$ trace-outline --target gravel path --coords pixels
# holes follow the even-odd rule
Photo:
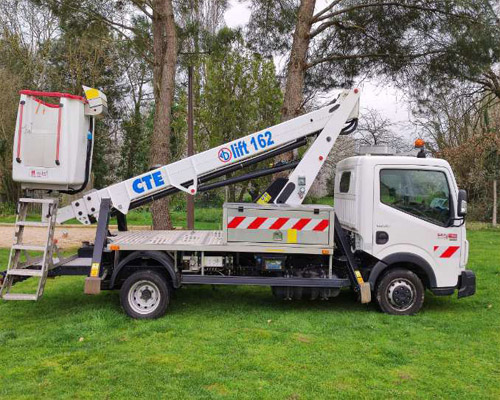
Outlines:
[[[56,227],[55,236],[59,248],[75,248],[80,246],[82,241],[93,241],[95,237],[95,232],[96,226],[88,227],[71,225],[73,226],[60,226]],[[46,228],[26,227],[25,230],[23,239],[23,243],[40,244],[45,241],[46,233]],[[0,248],[10,248],[13,242],[15,229],[14,224],[0,224]],[[149,227],[133,227],[134,230],[144,230],[149,229]]]

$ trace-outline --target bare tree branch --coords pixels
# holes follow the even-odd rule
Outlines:
[[[314,15],[311,22],[314,24],[315,23],[324,19],[325,18],[320,18],[322,15],[326,13],[342,1],[343,0],[334,0],[333,2],[326,7]]]

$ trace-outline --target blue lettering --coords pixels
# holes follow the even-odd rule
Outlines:
[[[139,194],[143,194],[146,190],[150,190],[154,187],[159,187],[164,185],[165,183],[162,176],[160,171],[157,171],[149,175],[143,176],[142,178],[138,178],[133,181],[132,186],[133,191]]]
[[[132,186],[133,190],[137,193],[142,193],[146,190],[141,186],[142,180],[141,182],[141,178],[138,178],[133,181]]]
[[[157,171],[152,174],[155,186],[158,187],[164,185],[164,181],[160,171]]]
[[[148,190],[151,190],[153,188],[151,183],[152,177],[151,175],[147,175],[143,177],[142,180],[146,185]]]
[[[242,141],[243,142],[239,142],[241,143],[241,147],[242,153],[247,154],[248,156],[249,152],[250,151],[248,151],[246,142]]]
[[[232,144],[231,147],[231,149],[233,153],[234,158],[238,158],[239,156],[237,149],[237,146],[234,144]]]

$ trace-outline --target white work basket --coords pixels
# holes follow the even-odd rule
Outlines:
[[[92,145],[93,119],[85,115],[86,98],[63,93],[42,92],[23,90],[21,94],[17,119],[13,150],[13,180],[22,183],[24,188],[63,190],[74,189],[84,183],[90,167],[88,158],[91,157]],[[54,102],[45,101],[41,98],[59,99]]]

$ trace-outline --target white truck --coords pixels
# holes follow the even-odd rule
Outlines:
[[[449,164],[443,160],[418,156],[394,156],[375,147],[361,155],[343,160],[337,166],[334,193],[335,207],[301,204],[340,134],[351,134],[356,129],[359,110],[359,89],[344,91],[328,106],[102,189],[89,192],[65,207],[59,208],[54,192],[75,193],[84,187],[90,174],[94,121],[106,109],[106,97],[98,90],[85,88],[85,99],[59,93],[22,91],[14,143],[13,177],[21,183],[27,194],[19,203],[16,235],[0,294],[6,300],[38,300],[42,295],[47,277],[67,275],[85,275],[85,294],[97,294],[102,290],[120,290],[121,306],[132,318],[157,318],[166,312],[173,291],[184,285],[270,285],[273,295],[282,299],[326,299],[337,296],[343,288],[353,288],[362,303],[369,303],[373,296],[384,313],[405,315],[417,313],[422,306],[426,289],[437,295],[452,295],[457,289],[459,298],[475,294],[475,274],[466,268],[468,253],[465,226],[467,207],[466,193],[458,188]],[[128,231],[126,221],[128,211],[159,198],[181,191],[194,195],[199,192],[292,169],[288,178],[276,178],[255,203],[228,203],[223,206],[223,229],[219,231]],[[59,257],[53,239],[54,226],[75,218],[85,225],[97,222],[95,242],[84,244],[73,257]],[[222,180],[215,179],[300,147],[309,146],[301,159]],[[23,243],[23,231],[30,226],[47,226],[47,240],[44,247]],[[15,283],[30,278],[39,278],[36,293],[16,293]],[[28,204],[39,202],[44,204],[41,222],[26,221]],[[108,229],[111,214],[118,218],[118,232],[111,234]],[[44,101],[45,96],[60,98],[58,106]],[[38,257],[29,256],[32,251],[44,253]]]

